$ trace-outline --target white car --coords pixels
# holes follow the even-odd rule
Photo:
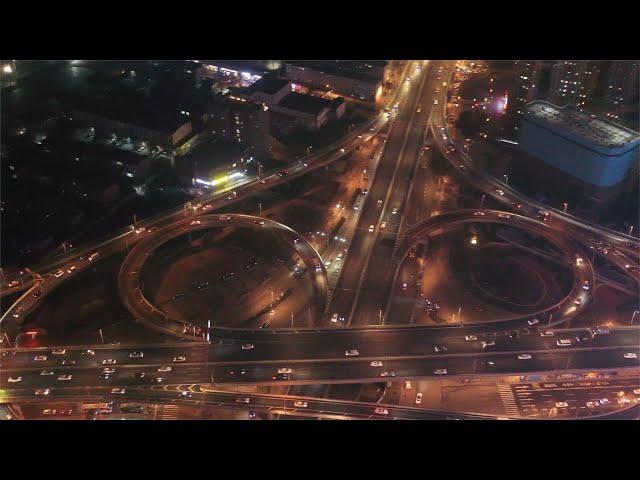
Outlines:
[[[374,225],[370,225],[369,230],[369,232],[374,232],[374,227],[375,229]]]
[[[478,216],[485,216],[485,212],[481,211],[477,211],[473,213],[475,214],[473,215]]]
[[[381,229],[385,229],[386,227],[386,221],[383,221],[380,226]]]
[[[308,402],[304,401],[295,401],[294,404],[295,407],[300,408],[307,408],[308,406]]]
[[[342,147],[340,151],[342,152],[340,153],[345,153],[345,149],[343,148]]]
[[[626,352],[628,353],[624,353],[624,358],[627,359],[636,359],[638,358],[636,353],[630,352]]]
[[[42,370],[40,373],[41,376],[49,376],[54,374],[54,372],[50,370]]]
[[[67,351],[63,348],[54,348],[51,353],[54,355],[64,355],[66,352]]]
[[[236,399],[236,403],[243,403],[247,404],[250,403],[250,398],[248,397],[239,397]]]
[[[356,349],[352,349],[345,351],[345,356],[349,357],[350,356],[359,356],[359,351]]]
[[[65,272],[63,270],[59,270],[53,275],[57,278],[61,277]]]
[[[393,208],[392,213],[394,215],[396,215],[398,211],[398,210],[397,208]]]
[[[495,341],[482,341],[482,343],[481,344],[483,349],[488,347],[491,346],[495,346]]]
[[[568,403],[566,402],[560,401],[555,403],[556,408],[566,408],[568,407]]]
[[[186,357],[182,355],[178,355],[180,356],[173,357],[173,361],[174,363],[178,363],[185,362],[186,361]]]
[[[474,335],[467,335],[466,337],[465,335],[465,340],[468,341],[477,341],[478,339],[478,337]]]
[[[436,99],[434,99],[434,105],[438,105],[438,100]]]
[[[333,323],[337,323],[338,319],[338,313],[334,313],[331,318],[331,322]]]
[[[114,388],[111,390],[111,394],[125,394],[126,392],[127,391],[123,388]]]
[[[60,381],[69,381],[72,379],[72,375],[68,374],[69,375],[61,375],[57,377],[57,380]]]
[[[500,189],[496,189],[495,191],[497,191],[495,192],[502,196],[504,195],[504,191]]]
[[[144,357],[144,353],[139,351],[135,351],[137,352],[132,352],[129,354],[129,358],[133,359],[142,358]]]
[[[539,320],[536,318],[535,318],[528,320],[527,324],[528,323],[531,327],[532,326],[539,323]]]
[[[143,227],[136,229],[135,232],[137,234],[139,234],[145,231],[145,228]]]
[[[45,395],[49,395],[51,389],[45,388],[41,389],[39,389],[35,390],[34,394],[40,396]]]
[[[375,367],[382,367],[383,365],[384,364],[380,361],[372,361],[371,363],[370,361],[370,366]]]
[[[104,365],[113,365],[117,364],[117,361],[114,359],[106,359],[101,363]]]
[[[162,366],[157,369],[158,372],[170,372],[172,371],[172,367],[170,366]]]
[[[582,287],[583,289],[588,291],[590,287],[589,285],[589,281],[587,280],[585,280]]]
[[[292,369],[290,368],[278,368],[277,373],[290,374],[292,373]]]
[[[191,226],[199,225],[202,223],[199,220],[195,220],[191,222],[190,223]]]
[[[448,373],[447,369],[436,369],[433,373],[436,375],[446,375]]]
[[[558,345],[556,346],[565,347],[570,346],[572,345],[572,341],[569,339],[558,339],[556,343]]]
[[[587,401],[586,403],[586,407],[589,408],[597,408],[599,405],[598,401]]]
[[[497,217],[502,218],[509,219],[512,217],[508,214],[501,213],[497,215],[499,216]]]
[[[421,404],[423,395],[422,393],[418,393],[416,396],[415,401],[416,404]]]
[[[525,353],[518,355],[518,359],[523,360],[528,360],[532,358],[533,357],[529,354]]]
[[[16,376],[18,377],[9,377],[8,380],[9,383],[17,383],[22,381],[22,377],[20,376]]]
[[[202,209],[203,211],[212,208],[212,205],[211,204],[207,204],[205,205],[204,205]]]
[[[382,407],[376,407],[374,411],[374,413],[381,415],[388,415],[389,413],[387,409]]]
[[[241,348],[243,349],[241,350],[250,350],[254,349],[254,344],[243,344]]]

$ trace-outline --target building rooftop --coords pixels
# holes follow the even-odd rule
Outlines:
[[[260,92],[265,93],[271,95],[275,94],[284,88],[289,85],[290,81],[283,79],[270,75],[265,76],[258,80],[249,87],[252,92]]]
[[[606,147],[620,147],[640,140],[640,134],[627,128],[606,120],[601,119],[570,106],[559,107],[548,102],[537,100],[527,104],[525,113],[529,118],[533,118],[552,127],[560,128],[583,139],[588,142]]]
[[[291,92],[278,103],[279,106],[310,114],[317,115],[325,108],[335,108],[345,100],[341,97],[331,100],[326,99],[310,95],[303,94],[296,92]]]

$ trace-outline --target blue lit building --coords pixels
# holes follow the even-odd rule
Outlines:
[[[599,187],[609,187],[624,181],[638,161],[639,157],[640,134],[631,130],[606,120],[601,119],[570,106],[560,107],[544,101],[534,101],[526,105],[520,133],[519,145],[521,149],[546,163],[583,181]]]

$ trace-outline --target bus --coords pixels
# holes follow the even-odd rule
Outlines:
[[[332,229],[330,233],[329,238],[331,240],[338,240],[338,239],[337,235],[341,228],[345,222],[345,217],[341,217],[334,227]]]

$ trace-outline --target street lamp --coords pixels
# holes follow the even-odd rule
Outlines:
[[[564,202],[563,205],[563,213],[566,213],[568,205],[567,202]]]
[[[508,175],[504,174],[506,175],[503,175],[503,176],[505,180],[505,184],[508,184],[508,177],[509,179]]]
[[[486,196],[486,194],[483,194],[481,197],[480,208],[484,207],[483,206],[484,201]]]

